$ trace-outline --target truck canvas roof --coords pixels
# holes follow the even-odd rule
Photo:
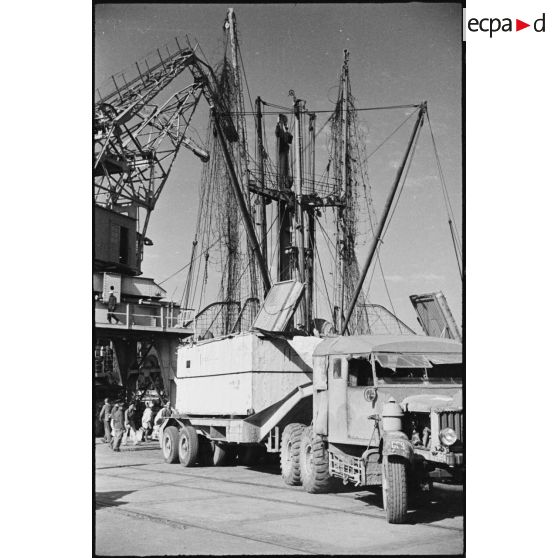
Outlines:
[[[355,335],[353,336],[340,336],[327,338],[314,349],[313,356],[360,354],[366,354],[374,352],[413,353],[427,353],[462,354],[462,344],[454,340],[424,336],[394,335]]]

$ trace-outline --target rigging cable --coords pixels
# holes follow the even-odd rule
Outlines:
[[[463,280],[462,259],[463,261],[462,248],[459,237],[455,228],[455,219],[448,192],[436,144],[428,111],[426,112],[429,127],[438,170],[444,201],[448,218],[448,222],[449,226],[458,267],[461,279]]]
[[[332,320],[332,323],[334,323],[334,314],[333,309],[329,295],[326,282],[324,273],[319,252],[320,251],[316,250],[315,251],[320,269],[324,286],[324,288],[326,295],[329,307]],[[319,223],[319,219],[317,222]],[[317,286],[317,281],[316,284]]]
[[[191,261],[190,261],[185,265],[163,280],[158,282],[159,285],[161,285],[192,265],[195,261],[199,260],[203,255],[203,253],[197,256]],[[220,240],[221,239],[217,239],[208,249],[211,248],[217,244]]]
[[[406,119],[402,121],[400,125],[395,128],[389,136],[388,136],[370,153],[364,162],[365,163],[390,139],[418,110],[417,108],[416,110],[409,114]]]
[[[384,240],[398,204],[412,163],[418,142],[418,140],[420,133],[420,128],[419,128],[412,148],[410,154],[409,160],[401,181],[401,187],[397,197],[393,204],[393,206],[389,217],[385,225],[381,236],[378,240],[379,244],[377,255],[374,259],[374,264],[370,275],[370,279],[366,297],[367,299],[371,286],[374,272],[378,260],[380,247]]]
[[[356,143],[357,157],[360,163],[359,165],[361,178],[363,183],[363,187],[367,211],[372,234],[374,234],[374,232],[377,227],[377,217],[372,199],[369,199],[367,188],[369,181],[367,174],[367,172],[365,177],[365,165],[361,163],[366,154],[361,152],[366,150],[364,145],[364,143],[361,150],[361,145],[359,141]],[[377,255],[377,261],[380,267],[382,278],[388,299],[390,303],[394,315],[397,315],[395,309],[386,280],[381,260],[380,251],[380,247],[379,245]],[[357,138],[358,134],[356,119],[353,119],[353,132]],[[365,304],[368,302],[368,293],[372,279],[373,273],[372,271],[368,292],[364,298]],[[401,333],[401,327],[398,321],[398,326]]]

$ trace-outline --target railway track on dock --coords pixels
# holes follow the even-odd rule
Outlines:
[[[214,476],[193,472],[197,469],[183,469],[178,465],[166,467],[146,465],[129,465],[127,469],[138,471],[138,473],[159,474],[177,477],[183,480],[194,479],[224,484],[223,488],[213,488],[203,487],[203,491],[213,494],[228,497],[240,497],[258,501],[295,505],[315,512],[332,513],[341,513],[351,516],[366,517],[384,520],[385,516],[382,510],[375,511],[369,508],[365,511],[350,509],[324,504],[308,503],[275,497],[246,493],[241,493],[225,488],[229,486],[239,486],[254,487],[276,491],[284,491],[292,494],[296,489],[287,486],[241,479],[222,479]],[[205,525],[189,521],[177,521],[131,508],[123,510],[118,508],[118,512],[140,515],[146,519],[166,523],[171,526],[179,528],[196,527],[203,529],[216,530]],[[155,486],[175,486],[179,488],[185,488],[183,482],[177,481],[162,482],[143,476],[133,476],[134,480],[144,482],[151,483]],[[453,531],[457,533],[462,533],[464,528],[460,527],[419,522],[420,526],[436,531]],[[120,469],[120,467],[110,467],[99,470],[97,474],[117,479],[130,480],[130,476],[107,471],[107,469]],[[329,499],[336,498],[347,503],[347,492],[339,494],[333,493],[328,494]],[[104,501],[102,497],[97,497],[97,503],[107,507],[114,506],[113,502]]]

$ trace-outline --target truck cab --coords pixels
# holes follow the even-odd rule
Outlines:
[[[364,335],[327,338],[313,352],[313,422],[301,437],[300,458],[300,475],[303,486],[310,492],[327,492],[334,477],[362,486],[382,485],[388,522],[397,523],[404,521],[407,504],[408,477],[422,481],[431,477],[460,478],[463,466],[462,344],[453,340],[413,335]]]

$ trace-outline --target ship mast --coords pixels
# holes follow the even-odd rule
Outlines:
[[[257,171],[258,185],[263,193],[265,186],[265,161],[266,155],[263,143],[262,118],[262,98],[258,96],[255,101],[256,107],[256,123],[257,145],[257,151],[256,155],[257,161]],[[260,231],[260,248],[266,268],[268,267],[267,242],[267,223],[266,206],[267,198],[263,194],[259,196],[257,208],[258,208],[257,222],[259,223]]]
[[[236,19],[233,8],[229,8],[224,27],[229,36],[231,51],[232,77],[233,88],[232,92],[233,100],[232,107],[236,114],[232,115],[234,123],[239,135],[239,140],[237,144],[237,174],[252,220],[254,216],[248,182],[248,164],[247,139],[241,74],[239,60],[239,46]],[[258,293],[255,255],[249,238],[247,236],[245,246],[249,271],[249,296],[257,297]]]
[[[346,277],[346,265],[347,253],[346,238],[347,234],[346,227],[346,208],[340,206],[337,210],[337,279],[336,297],[334,305],[337,311],[336,316],[338,322],[334,325],[339,332],[344,315],[344,305]],[[341,194],[347,200],[350,196],[351,185],[348,183],[347,176],[348,125],[348,64],[349,52],[345,48],[344,53],[344,60],[341,78],[341,122],[342,126],[341,139]]]
[[[290,91],[293,97],[295,124],[294,128],[295,158],[295,173],[294,180],[295,202],[293,241],[296,248],[297,276],[299,282],[306,284],[305,255],[305,232],[304,213],[302,197],[303,195],[303,166],[302,161],[303,157],[301,124],[302,112],[304,108],[305,101],[296,98],[294,91]],[[306,297],[301,299],[297,312],[297,322],[296,326],[306,330],[308,326],[307,305]]]
[[[277,272],[277,282],[285,281],[292,279],[291,244],[291,233],[292,213],[287,200],[280,196],[277,201],[277,227],[278,249]],[[290,148],[293,138],[292,134],[288,131],[287,117],[283,114],[279,114],[275,130],[277,146],[277,188],[279,192],[290,192],[292,186],[289,171],[289,160]]]

